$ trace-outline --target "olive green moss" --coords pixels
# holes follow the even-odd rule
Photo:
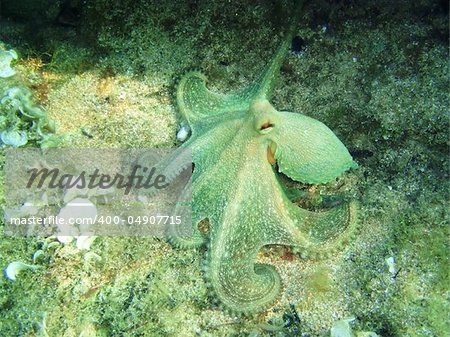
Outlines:
[[[207,293],[201,271],[202,251],[182,251],[174,249],[163,240],[148,238],[97,238],[89,253],[79,251],[72,245],[51,244],[45,251],[45,258],[36,272],[24,271],[15,283],[0,277],[0,335],[57,335],[63,330],[65,336],[296,336],[305,333],[315,336],[326,335],[335,319],[356,316],[355,330],[374,331],[382,336],[442,336],[450,329],[447,322],[448,230],[446,203],[448,196],[448,49],[448,11],[444,2],[418,1],[374,1],[341,3],[322,1],[308,5],[297,33],[302,42],[301,51],[286,58],[274,97],[276,109],[302,112],[327,124],[354,154],[361,168],[344,179],[342,188],[329,188],[358,199],[360,229],[357,236],[344,251],[323,261],[302,259],[283,250],[267,249],[258,258],[263,262],[273,263],[281,274],[285,288],[284,295],[271,310],[254,318],[240,319],[222,312]],[[67,145],[90,147],[174,146],[177,117],[171,98],[174,80],[188,68],[201,68],[220,92],[240,87],[252,80],[273,54],[279,41],[289,9],[288,2],[259,4],[253,2],[187,1],[182,4],[153,1],[113,1],[95,0],[81,7],[82,15],[77,27],[64,27],[39,21],[39,31],[27,20],[16,21],[3,17],[0,41],[19,52],[16,75],[7,81],[0,80],[0,87],[20,85],[31,89],[37,103],[42,104],[57,125],[57,134],[64,135]],[[33,252],[46,246],[42,238],[0,238],[0,266],[4,269],[12,260],[31,264]],[[390,273],[385,259],[393,256],[397,274]],[[327,189],[320,186],[311,196]],[[97,261],[90,253],[96,253],[102,260]]]

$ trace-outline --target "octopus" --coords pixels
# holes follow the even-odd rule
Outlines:
[[[206,247],[204,270],[207,284],[222,307],[231,313],[238,315],[251,315],[267,310],[276,302],[282,291],[282,280],[274,265],[256,263],[258,254],[265,245],[282,245],[291,247],[303,256],[321,257],[342,248],[354,234],[356,225],[356,205],[353,201],[322,211],[313,211],[299,207],[292,199],[280,176],[286,176],[291,180],[307,184],[323,184],[333,181],[345,171],[357,166],[345,146],[326,125],[303,114],[276,110],[270,100],[281,66],[289,48],[291,40],[288,36],[281,44],[272,60],[257,79],[250,86],[224,95],[207,89],[206,76],[198,71],[190,71],[181,78],[176,89],[176,105],[191,133],[179,149],[190,149],[192,153],[193,169],[191,190],[192,196],[192,233],[189,237],[178,232],[176,228],[169,229],[169,240],[173,245],[184,249]],[[173,157],[172,166],[177,162]]]

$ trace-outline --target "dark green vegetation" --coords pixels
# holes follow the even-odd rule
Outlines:
[[[296,336],[300,331],[315,336],[327,334],[334,317],[356,316],[355,330],[374,331],[382,336],[441,336],[447,330],[448,223],[445,205],[448,199],[448,10],[443,2],[340,1],[322,1],[307,6],[303,20],[299,25],[296,53],[289,56],[282,67],[282,75],[274,95],[274,106],[279,110],[300,111],[327,124],[351,151],[360,167],[358,172],[343,179],[334,186],[319,186],[312,194],[328,190],[351,194],[359,203],[360,233],[342,254],[323,261],[302,259],[280,249],[270,248],[263,252],[261,260],[274,264],[282,275],[286,296],[266,314],[250,319],[238,320],[215,309],[214,298],[208,297],[200,270],[202,251],[177,251],[162,241],[147,239],[98,238],[90,250],[102,257],[100,263],[71,246],[54,245],[47,249],[42,268],[34,273],[23,272],[15,283],[0,278],[0,330],[2,335],[43,334],[45,322],[47,334],[52,336],[63,330],[67,336],[176,335],[249,335]],[[36,22],[2,12],[0,41],[20,52],[14,80],[31,89],[36,103],[43,105],[57,125],[57,131],[75,146],[170,146],[174,144],[176,119],[170,98],[174,77],[191,67],[201,68],[221,92],[250,83],[274,53],[284,27],[283,18],[290,13],[288,4],[257,4],[253,2],[187,1],[181,4],[153,1],[97,1],[72,3],[80,15],[71,26],[58,24],[58,7],[50,18]],[[32,254],[43,245],[38,239],[2,238],[0,245],[0,266],[18,260],[30,264]],[[390,273],[385,259],[394,256],[396,273]]]

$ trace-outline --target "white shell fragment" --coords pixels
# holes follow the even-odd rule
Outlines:
[[[177,134],[176,136],[178,141],[183,142],[186,140],[189,135],[190,131],[190,127],[189,126],[185,124],[181,124],[177,132]]]
[[[359,331],[353,332],[352,328],[350,325],[351,322],[355,321],[355,317],[352,317],[344,319],[333,322],[333,324],[330,331],[330,336],[333,337],[379,337],[376,333],[367,331]]]
[[[17,54],[14,50],[10,50],[6,51],[0,50],[0,78],[5,78],[13,76],[16,72],[13,68],[12,69],[10,63],[14,60],[18,58]]]
[[[88,252],[84,255],[84,259],[86,263],[93,264],[100,263],[102,260],[101,256],[100,256],[97,254],[92,252]]]
[[[389,272],[393,275],[395,275],[397,272],[396,264],[395,262],[395,258],[391,256],[392,257],[388,257],[385,261],[388,267]]]
[[[35,271],[38,267],[39,266],[24,264],[26,263],[19,262],[15,261],[17,262],[13,262],[8,265],[4,272],[5,273],[5,277],[9,279],[10,280],[15,281],[17,276],[21,271],[29,269],[33,271]]]
[[[39,210],[39,207],[35,204],[31,202],[26,202],[18,209],[10,209],[6,208],[4,211],[4,216],[5,222],[9,222],[13,218],[19,218],[31,216],[37,214]]]
[[[357,335],[357,337],[381,337],[375,333],[376,332],[358,332]]]
[[[355,319],[356,318],[352,317],[350,318],[344,319],[337,321],[334,322],[332,327],[330,331],[330,336],[333,337],[353,337],[352,329],[351,328],[349,323],[355,320]]]
[[[63,235],[60,235],[56,236],[57,240],[61,243],[64,244],[68,244],[74,240],[74,237],[72,236]]]
[[[90,225],[95,224],[97,217],[97,208],[89,199],[81,198],[76,198],[67,203],[60,211],[57,217],[63,220],[63,224],[58,226],[59,232],[56,239],[62,243],[67,243],[72,241],[72,239],[62,237],[66,236],[71,237],[80,235],[80,229],[84,230],[88,230]]]
[[[76,247],[80,250],[89,250],[91,245],[95,240],[98,237],[94,236],[79,236],[77,239],[76,243]]]

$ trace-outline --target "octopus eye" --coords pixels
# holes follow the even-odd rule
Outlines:
[[[263,134],[265,134],[271,131],[274,126],[275,125],[269,122],[266,122],[259,127],[259,132]]]
[[[273,124],[269,123],[271,122],[268,122],[264,123],[262,126],[261,124],[260,130],[268,129],[269,128],[273,127]]]

